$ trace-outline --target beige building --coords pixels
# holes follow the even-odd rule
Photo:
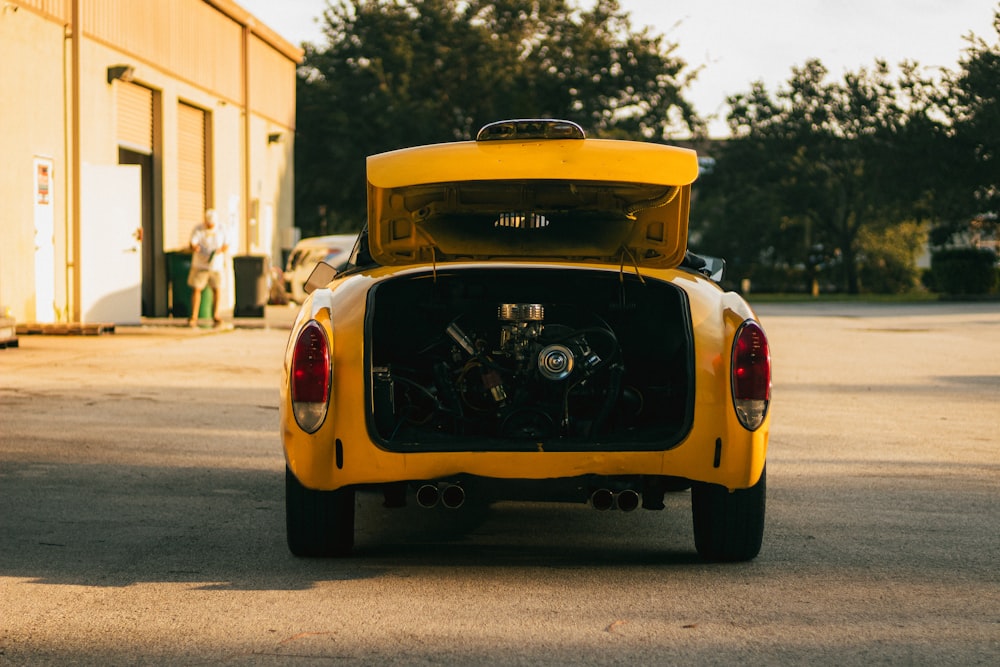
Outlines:
[[[282,251],[293,246],[293,159],[295,112],[295,70],[303,54],[231,0],[0,0],[0,289],[0,312],[23,322],[139,322],[140,316],[161,317],[169,314],[180,251],[187,249],[191,230],[211,207],[231,239],[231,256],[265,256],[278,266]],[[234,308],[235,281],[231,270],[220,303],[223,310]]]

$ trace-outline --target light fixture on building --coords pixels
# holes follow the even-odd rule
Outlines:
[[[283,140],[283,134],[280,132],[275,132],[267,134],[267,140],[268,144],[279,143]]]
[[[124,82],[131,82],[133,79],[134,71],[134,67],[129,65],[120,64],[107,67],[107,81],[110,85],[114,80],[120,80]]]

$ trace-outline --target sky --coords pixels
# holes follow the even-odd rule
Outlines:
[[[726,97],[749,91],[752,83],[761,80],[773,94],[789,80],[793,68],[817,57],[837,80],[847,72],[872,67],[879,58],[894,66],[904,60],[913,60],[926,67],[956,69],[968,46],[965,37],[972,32],[992,45],[1000,39],[993,29],[993,15],[1000,7],[1000,0],[759,0],[755,2],[744,0],[618,0],[622,9],[630,14],[634,31],[647,27],[677,45],[676,54],[693,68],[701,68],[697,78],[684,93],[700,115],[709,119],[711,136],[725,136]],[[243,7],[291,43],[325,43],[318,20],[326,4],[325,0],[236,0]],[[578,7],[593,6],[586,0],[577,0]]]

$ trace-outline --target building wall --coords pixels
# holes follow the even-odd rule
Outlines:
[[[253,142],[251,151],[252,173],[272,174],[275,178],[251,182],[251,194],[261,212],[272,210],[276,219],[293,221],[294,217],[294,131],[288,131],[295,126],[295,86],[294,66],[289,72],[289,60],[266,41],[254,35],[249,44],[250,71],[257,73],[249,82],[250,105],[254,110],[250,135],[265,137],[265,142]],[[279,226],[271,245],[279,251],[275,260],[280,261],[280,250],[289,250],[294,246],[293,227],[291,223]]]
[[[185,248],[188,228],[201,221],[182,219],[178,202],[178,105],[188,104],[206,112],[207,202],[234,231],[239,240],[232,254],[266,254],[277,265],[290,237],[293,222],[295,71],[302,54],[231,1],[219,0],[4,0],[0,3],[0,142],[4,155],[0,170],[0,276],[0,315],[5,310],[19,321],[35,321],[34,157],[50,158],[53,163],[52,209],[55,216],[55,320],[71,321],[79,318],[79,288],[73,262],[86,263],[89,257],[76,257],[74,177],[74,113],[79,113],[79,160],[82,164],[113,165],[118,163],[116,86],[126,85],[119,81],[107,82],[109,66],[130,65],[133,83],[153,91],[152,219],[157,233],[154,242],[156,297],[145,315],[166,315],[166,252]],[[74,63],[73,3],[77,2],[83,30],[78,65]],[[73,75],[79,71],[79,109],[73,107]],[[233,307],[233,292],[231,279],[221,307]]]
[[[35,311],[34,264],[34,192],[33,161],[35,157],[50,157],[53,162],[52,202],[56,221],[56,260],[65,260],[65,245],[59,234],[60,222],[65,220],[67,203],[65,195],[66,163],[66,144],[63,131],[66,103],[63,31],[62,26],[25,11],[15,12],[0,3],[0,89],[0,144],[4,158],[0,163],[0,255],[0,311],[10,309],[19,319]],[[56,281],[57,299],[65,295],[65,286]]]

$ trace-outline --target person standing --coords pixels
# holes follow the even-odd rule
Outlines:
[[[224,266],[224,255],[228,250],[228,243],[225,233],[217,224],[215,209],[208,209],[205,213],[204,222],[193,229],[190,242],[192,253],[191,269],[188,278],[188,284],[192,289],[192,307],[188,326],[197,327],[202,291],[207,287],[211,288],[213,297],[212,312],[213,326],[221,326],[221,320],[218,315],[221,279]]]

